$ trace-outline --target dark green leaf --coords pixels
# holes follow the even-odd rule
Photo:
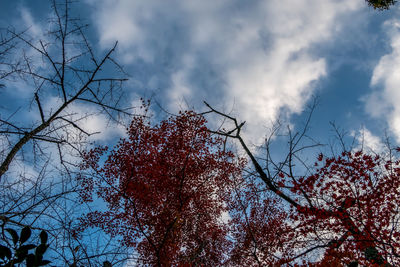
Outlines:
[[[35,256],[33,254],[29,254],[28,256],[27,254],[26,262],[26,266],[29,267],[34,267],[35,265]]]
[[[48,260],[44,260],[42,261],[37,265],[39,266],[43,266],[48,264],[52,262]]]
[[[6,256],[9,259],[11,259],[11,251],[8,247],[1,245],[0,246],[0,256],[3,260]]]
[[[19,250],[19,248],[16,252],[17,259],[23,261],[26,257],[28,253],[28,250]]]
[[[17,251],[20,250],[25,250],[29,251],[28,250],[36,248],[36,245],[32,244],[27,244],[29,245],[24,245],[18,248]]]
[[[26,226],[21,230],[21,234],[20,239],[21,244],[27,241],[31,235],[31,231],[30,227]]]
[[[48,235],[45,231],[41,231],[40,236],[41,242],[42,244],[46,244],[46,243],[48,239]]]
[[[48,245],[44,244],[40,244],[36,249],[35,254],[38,255],[43,255],[47,249],[48,247]]]
[[[17,232],[14,230],[10,228],[6,228],[8,229],[4,229],[12,236],[12,239],[15,246],[17,243],[19,238]]]
[[[27,255],[26,254],[24,255],[19,255],[19,257],[18,257],[12,261],[15,263],[20,263],[24,261]]]
[[[35,254],[35,260],[36,264],[37,264],[43,260],[43,255],[41,254],[37,254],[37,251]]]
[[[22,246],[16,250],[16,254],[18,258],[25,258],[28,253],[29,250],[35,248],[36,246],[32,244],[28,244],[30,245],[26,245]]]
[[[112,264],[108,261],[104,261],[103,263],[103,267],[112,267]]]

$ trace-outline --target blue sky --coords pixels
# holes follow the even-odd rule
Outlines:
[[[302,119],[307,106],[312,102],[313,96],[318,96],[319,102],[312,120],[312,133],[324,143],[333,135],[329,122],[333,121],[347,132],[358,134],[363,128],[365,142],[378,150],[379,140],[387,131],[396,143],[400,142],[400,41],[400,10],[398,6],[380,13],[367,6],[363,0],[259,0],[249,1],[227,0],[189,0],[185,1],[127,0],[87,0],[73,5],[72,13],[90,25],[87,36],[98,51],[106,51],[117,39],[119,43],[116,57],[130,75],[130,79],[125,88],[131,104],[137,103],[139,97],[152,97],[168,111],[175,112],[181,109],[194,108],[199,111],[207,110],[202,101],[206,101],[215,107],[228,112],[247,122],[245,134],[256,142],[261,139],[272,122],[278,119],[296,126]],[[31,36],[40,36],[46,29],[51,10],[48,1],[21,1],[2,0],[0,4],[0,27],[13,26],[18,29],[28,28]],[[13,85],[1,93],[0,106],[11,110],[30,97],[29,87],[24,89]],[[96,138],[104,140],[119,132],[114,129],[104,130],[105,124],[101,116],[85,123],[85,128],[104,131]]]
[[[208,110],[202,102],[206,101],[216,108],[230,113],[246,123],[243,133],[249,142],[259,144],[271,126],[277,119],[298,129],[307,115],[307,107],[316,95],[318,102],[311,123],[310,136],[324,144],[330,144],[335,137],[330,121],[360,141],[364,138],[364,145],[379,153],[383,148],[381,137],[387,132],[396,146],[400,144],[400,48],[400,4],[388,11],[379,12],[367,6],[364,0],[183,0],[83,0],[72,5],[71,14],[90,25],[86,32],[90,42],[98,53],[103,54],[118,40],[118,46],[115,57],[125,68],[130,77],[124,88],[128,105],[137,106],[140,97],[151,98],[169,112],[175,113],[182,109]],[[48,0],[1,0],[0,5],[0,28],[14,27],[18,30],[28,29],[27,33],[34,39],[46,38],[45,34],[52,14],[51,7]],[[19,110],[13,120],[29,126],[41,120],[33,101],[34,86],[21,81],[3,81],[7,86],[0,89],[0,117],[5,118]],[[85,104],[74,104],[68,112],[97,114],[76,122],[88,132],[102,132],[91,137],[93,141],[115,143],[124,132],[123,127],[112,127],[104,114],[98,114]],[[19,173],[21,169],[36,178],[39,171],[26,162],[14,165],[12,170]],[[41,95],[47,115],[59,100],[51,95]],[[272,155],[279,158],[285,141],[274,144]],[[168,116],[154,104],[152,108],[159,118]],[[218,125],[215,117],[210,116],[211,127]],[[55,148],[49,146],[47,151],[56,155]],[[46,65],[40,66],[41,58],[36,58],[38,66],[46,69]],[[310,160],[315,159],[315,155],[308,156]]]

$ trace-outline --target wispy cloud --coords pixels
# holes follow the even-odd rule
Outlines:
[[[391,20],[385,22],[384,26],[390,39],[391,52],[381,57],[373,72],[371,80],[371,85],[374,89],[368,96],[364,97],[366,111],[373,117],[378,118],[382,118],[387,121],[389,130],[393,133],[398,142],[400,142],[400,107],[398,103],[400,102],[400,20]]]
[[[380,154],[384,152],[387,150],[387,146],[384,142],[381,137],[375,135],[368,129],[364,127],[363,126],[360,130],[351,132],[353,133],[350,134],[355,137],[356,142],[356,146],[353,151],[362,150],[369,153],[375,153]]]
[[[112,120],[105,114],[102,111],[99,107],[77,102],[73,102],[61,114],[61,116],[73,122],[86,133],[91,134],[87,141],[98,141],[102,142],[109,141],[113,138],[119,138],[125,134],[125,128],[122,124],[118,124]],[[50,97],[45,99],[43,108],[45,115],[54,113],[63,103],[63,100],[57,97]],[[71,141],[71,142],[75,142],[79,141],[79,138],[86,138],[87,136],[80,130],[70,125],[63,130]],[[36,120],[40,119],[38,113],[33,113]],[[60,121],[61,124],[66,125],[65,121]],[[64,134],[61,130],[59,134],[60,135]]]
[[[23,6],[20,9],[20,15],[24,26],[28,28],[29,33],[31,34],[33,38],[38,39],[43,38],[43,28],[41,24],[36,21],[35,20],[32,15],[28,8],[27,8]]]
[[[312,51],[315,46],[334,40],[351,14],[361,6],[363,1],[353,0],[342,1],[332,0],[322,1],[318,0],[298,1],[284,0],[243,2],[239,1],[151,1],[134,1],[122,0],[117,2],[113,1],[105,1],[96,4],[97,11],[92,14],[98,30],[101,44],[105,46],[116,40],[120,41],[121,58],[127,63],[141,62],[162,67],[157,69],[168,81],[161,93],[166,105],[173,110],[182,99],[198,107],[204,99],[214,105],[228,107],[233,105],[240,118],[247,121],[252,133],[262,134],[263,126],[283,115],[301,112],[313,93],[319,80],[328,73],[325,59]]]

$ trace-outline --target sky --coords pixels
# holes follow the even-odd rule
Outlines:
[[[376,150],[382,147],[380,139],[387,133],[395,144],[400,144],[400,46],[400,6],[381,12],[374,10],[362,0],[256,0],[249,1],[229,0],[165,0],[82,0],[71,7],[72,14],[88,24],[87,35],[94,48],[100,52],[105,52],[118,40],[118,45],[115,57],[122,64],[129,75],[129,79],[124,88],[132,104],[137,103],[140,97],[150,98],[165,110],[175,113],[183,109],[207,110],[203,101],[246,122],[245,135],[256,143],[263,139],[268,129],[277,119],[295,127],[302,124],[307,113],[307,108],[316,97],[318,101],[311,123],[312,136],[326,143],[333,133],[330,121],[360,140],[362,131],[365,144]],[[31,36],[43,36],[52,12],[48,1],[0,0],[0,28],[12,27],[19,29],[27,29]],[[15,110],[27,100],[33,97],[31,88],[14,83],[1,90],[0,107],[9,111]],[[89,130],[103,132],[94,138],[104,141],[122,132],[116,128],[106,129],[105,119],[100,116],[85,122],[84,127]],[[48,97],[47,104],[55,100]],[[76,106],[79,111],[85,108]]]
[[[387,133],[394,145],[400,145],[400,55],[400,4],[387,11],[377,11],[368,6],[363,0],[130,0],[82,0],[71,5],[71,15],[80,19],[83,24],[90,24],[85,33],[94,49],[100,54],[104,54],[118,41],[115,57],[130,77],[124,86],[127,104],[137,106],[141,97],[152,99],[152,110],[159,119],[183,109],[193,109],[200,112],[207,110],[204,101],[246,123],[242,132],[249,143],[260,144],[270,128],[278,120],[296,129],[300,129],[308,115],[308,108],[316,98],[317,102],[311,121],[310,137],[328,145],[335,138],[331,122],[373,151],[380,152],[383,148],[382,139]],[[34,39],[45,39],[52,11],[49,0],[0,0],[0,29],[12,27],[18,30],[25,30]],[[13,81],[1,81],[7,86],[0,88],[0,118],[6,118],[13,114],[15,120],[30,125],[41,121],[32,100],[35,88],[21,80]],[[87,132],[102,132],[91,137],[94,141],[110,143],[124,134],[123,128],[111,126],[105,115],[99,114],[78,122]],[[23,169],[34,177],[38,176],[37,170],[27,164],[13,166],[15,173]],[[42,100],[47,112],[61,100],[49,95]],[[91,112],[90,107],[75,103],[71,109],[82,114]],[[215,116],[208,116],[212,128],[219,125]],[[279,152],[281,143],[273,148]]]

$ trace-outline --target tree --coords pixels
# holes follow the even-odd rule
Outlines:
[[[82,227],[98,226],[113,236],[121,235],[123,245],[134,247],[139,255],[137,264],[163,266],[168,266],[180,264],[215,266],[224,262],[230,249],[230,242],[228,238],[229,228],[223,217],[228,210],[226,204],[229,200],[232,178],[240,174],[243,163],[241,159],[236,159],[232,153],[224,150],[223,141],[210,133],[205,125],[206,121],[201,115],[188,111],[167,119],[154,126],[150,125],[148,117],[135,117],[128,130],[128,137],[124,139],[111,151],[98,147],[84,154],[82,169],[90,172],[80,175],[81,184],[84,189],[82,196],[83,201],[88,202],[93,201],[93,194],[105,202],[108,208],[104,211],[92,211],[82,221]],[[106,157],[103,164],[102,155]]]
[[[11,52],[15,47],[15,38],[12,36],[7,35],[7,36],[0,35],[0,81],[6,78],[12,74],[13,74],[15,70],[14,66],[16,65],[12,63],[8,57]],[[4,84],[0,84],[0,87],[4,87]]]
[[[262,190],[263,186],[252,179],[244,179],[241,177],[235,181],[234,191],[232,199],[229,203],[229,211],[231,218],[231,234],[233,241],[233,247],[229,255],[228,266],[279,266],[290,260],[295,253],[293,249],[294,241],[292,234],[292,228],[288,223],[288,214],[284,211],[284,207],[279,199],[270,194],[268,191]]]
[[[208,105],[211,111],[233,122],[234,128],[228,131],[216,131],[222,136],[238,140],[254,167],[254,171],[267,190],[290,206],[289,221],[294,225],[292,238],[303,241],[303,246],[297,247],[299,251],[297,256],[291,257],[291,261],[298,259],[314,251],[324,252],[324,257],[320,263],[341,264],[361,264],[370,266],[388,264],[396,266],[400,264],[400,228],[398,223],[400,216],[397,204],[400,200],[400,161],[394,158],[392,153],[385,157],[368,154],[362,151],[345,150],[339,156],[325,157],[322,153],[318,157],[317,162],[312,166],[306,165],[298,154],[306,148],[314,145],[301,146],[301,140],[304,138],[309,119],[303,131],[292,135],[289,130],[289,149],[287,155],[279,162],[274,162],[269,151],[271,138],[267,138],[266,148],[267,150],[266,167],[263,168],[253,153],[249,149],[240,133],[244,123],[238,123],[235,118],[214,109]],[[296,174],[296,161],[303,165],[308,175],[302,175]]]
[[[291,189],[295,194],[300,195],[307,199],[308,205],[292,212],[293,218],[299,222],[299,228],[306,233],[316,235],[324,231],[329,238],[326,254],[352,252],[356,256],[351,260],[356,260],[361,264],[376,263],[380,264],[389,263],[397,266],[400,262],[400,229],[397,222],[400,215],[396,203],[400,202],[400,194],[398,190],[400,186],[400,161],[384,160],[377,156],[369,155],[361,151],[356,152],[343,152],[341,156],[326,158],[321,154],[318,159],[320,166],[313,175],[291,182]]]
[[[382,10],[386,10],[390,8],[392,6],[398,1],[394,0],[366,0],[366,1],[370,7],[371,6],[375,9]]]
[[[97,265],[112,254],[115,262],[128,255],[120,247],[98,247],[73,238],[72,229],[83,208],[76,200],[80,189],[75,181],[76,164],[82,150],[86,147],[88,138],[95,133],[86,130],[82,122],[95,115],[102,114],[112,122],[119,123],[122,116],[132,116],[128,109],[121,108],[123,96],[122,86],[127,76],[113,57],[118,42],[102,54],[97,52],[90,44],[85,33],[87,26],[71,16],[70,7],[73,2],[68,0],[60,1],[51,1],[53,14],[43,35],[30,35],[29,29],[18,30],[11,27],[2,31],[0,43],[0,80],[2,96],[11,91],[13,87],[26,87],[30,98],[19,106],[1,106],[0,117],[0,193],[0,221],[3,226],[11,228],[28,226],[35,230],[44,230],[49,233],[51,244],[51,261],[57,265]],[[18,116],[17,112],[25,111],[29,116]],[[24,166],[31,171],[31,175],[23,172]],[[6,242],[4,234],[0,240],[3,246]],[[113,243],[108,243],[104,240],[101,245],[108,246]],[[80,111],[78,107],[84,107],[88,110]]]
[[[102,112],[112,121],[118,122],[121,115],[131,115],[128,109],[120,108],[122,87],[127,76],[113,58],[117,43],[102,55],[98,54],[85,37],[85,27],[69,15],[70,1],[66,0],[61,4],[53,0],[54,17],[50,20],[48,34],[40,37],[29,35],[29,31],[16,31],[10,27],[0,39],[0,86],[5,93],[13,82],[21,82],[31,88],[30,110],[38,119],[21,122],[13,116],[14,111],[2,111],[0,117],[0,176],[2,237],[0,246],[6,247],[5,227],[12,229],[29,227],[35,230],[48,232],[52,246],[51,259],[55,264],[72,266],[109,264],[109,255],[113,264],[122,262],[131,256],[125,247],[133,248],[138,257],[136,263],[158,265],[184,264],[189,265],[255,265],[297,263],[316,251],[325,257],[315,264],[368,264],[383,263],[398,264],[398,212],[394,203],[398,202],[398,162],[348,150],[341,156],[329,157],[322,155],[317,167],[306,166],[308,175],[299,175],[295,169],[295,161],[302,163],[298,153],[304,149],[298,145],[304,133],[290,136],[288,155],[280,162],[272,162],[266,143],[267,157],[264,168],[239,134],[244,123],[237,123],[236,119],[212,109],[216,113],[234,122],[234,129],[227,131],[217,131],[219,138],[209,131],[202,116],[192,112],[184,112],[155,126],[150,125],[148,117],[135,116],[128,132],[129,137],[108,153],[106,149],[96,148],[85,154],[86,138],[94,135],[83,127],[81,121],[97,112]],[[225,149],[225,142],[220,137],[237,139],[249,158],[254,168],[244,169],[244,162]],[[82,231],[96,225],[111,235],[111,239],[98,241],[104,247],[91,250],[85,242],[93,231]],[[94,196],[95,205],[102,201],[106,209],[90,212],[81,222],[79,231],[75,231],[76,219]],[[24,173],[18,177],[9,169],[14,163],[32,167],[35,171],[33,178]],[[397,1],[368,1],[369,5],[381,10],[390,8]],[[84,158],[78,183],[74,180],[76,171],[76,156]],[[77,103],[92,107],[93,113],[76,113]],[[108,247],[116,236],[120,236],[124,245]],[[56,100],[54,106],[48,107],[50,97]],[[77,201],[78,193],[86,205]],[[370,206],[380,206],[372,212]],[[356,192],[356,196],[344,197]],[[374,182],[369,183],[367,176]]]
[[[338,156],[326,157],[320,153],[315,164],[307,169],[308,175],[296,175],[295,160],[304,147],[298,147],[305,131],[290,137],[288,156],[279,163],[273,162],[268,150],[271,138],[267,139],[267,152],[266,169],[261,166],[240,135],[241,125],[235,119],[210,107],[211,111],[234,121],[235,130],[215,132],[223,137],[238,139],[254,167],[246,176],[243,159],[235,158],[233,153],[226,150],[225,142],[206,128],[204,116],[188,111],[167,119],[152,127],[146,115],[135,117],[128,130],[128,137],[124,139],[113,149],[98,147],[85,153],[79,178],[83,190],[81,196],[83,201],[98,206],[101,200],[105,209],[92,211],[83,217],[77,233],[89,227],[99,227],[113,236],[119,236],[123,245],[134,248],[138,255],[136,264],[161,266],[202,264],[216,266],[225,265],[278,266],[286,264],[317,266],[351,266],[360,264],[370,266],[386,264],[395,265],[400,264],[400,229],[398,222],[400,215],[396,203],[400,202],[400,161],[363,152],[347,151]]]
[[[11,36],[11,40],[18,40],[22,45],[32,50],[35,55],[41,57],[44,62],[33,62],[33,56],[23,52],[25,48],[21,48],[23,56],[20,61],[7,64],[10,70],[2,70],[4,78],[15,72],[28,81],[28,85],[32,86],[33,96],[32,100],[35,104],[40,118],[32,127],[21,126],[9,119],[0,118],[0,133],[5,137],[10,139],[10,149],[6,150],[0,166],[0,181],[19,151],[29,142],[34,142],[38,147],[41,142],[52,143],[61,146],[68,146],[74,149],[78,149],[74,146],[73,137],[63,133],[63,130],[71,131],[71,127],[76,130],[79,134],[88,136],[92,135],[79,126],[79,122],[86,115],[76,116],[70,107],[79,102],[96,106],[111,116],[115,113],[132,115],[122,109],[116,107],[120,97],[118,91],[122,83],[127,78],[109,77],[103,75],[102,70],[109,64],[121,71],[120,67],[111,56],[116,49],[117,43],[100,58],[96,56],[84,33],[84,27],[76,23],[75,19],[68,16],[69,1],[65,0],[64,6],[60,7],[57,2],[53,0],[53,7],[55,15],[55,21],[46,40],[39,39],[34,41],[24,33],[18,33],[12,30],[7,31]],[[60,100],[52,109],[46,111],[43,106],[43,98],[50,95]],[[8,42],[3,41],[4,51],[9,51]],[[41,68],[40,63],[48,65],[49,69]],[[64,164],[69,164],[62,159],[62,153],[60,153],[60,161]]]

